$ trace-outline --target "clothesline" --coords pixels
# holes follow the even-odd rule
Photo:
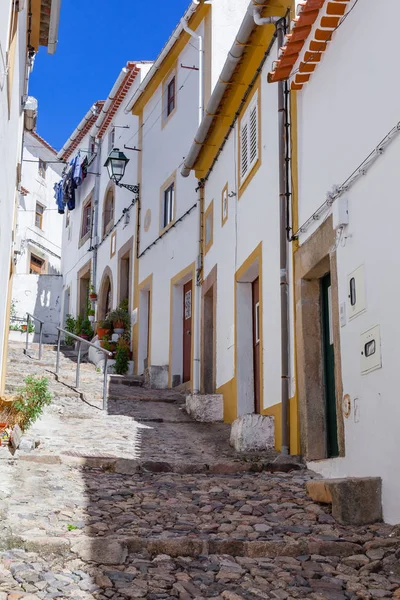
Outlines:
[[[62,180],[54,185],[55,198],[59,214],[64,214],[66,205],[71,212],[75,207],[75,191],[83,182],[87,175],[88,161],[87,156],[82,156],[81,152],[84,153],[84,150],[79,150],[77,154],[70,162],[68,167],[63,174]]]

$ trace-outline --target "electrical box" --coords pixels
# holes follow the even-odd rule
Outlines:
[[[348,319],[351,320],[366,310],[365,278],[365,270],[364,265],[362,265],[348,275],[347,287],[348,297]]]
[[[348,199],[346,196],[339,196],[333,204],[332,208],[333,228],[336,230],[349,224]]]
[[[377,325],[361,334],[361,373],[365,374],[382,367],[381,350],[380,325]]]

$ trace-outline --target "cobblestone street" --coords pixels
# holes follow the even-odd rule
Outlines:
[[[124,600],[130,598],[197,600],[208,598],[240,600],[308,598],[334,600],[357,598],[400,598],[400,529],[383,524],[358,527],[342,526],[335,522],[328,507],[314,503],[306,496],[305,483],[315,475],[303,468],[290,469],[290,463],[275,462],[275,455],[240,458],[228,447],[229,426],[193,424],[184,411],[181,395],[114,383],[111,388],[108,415],[99,410],[102,376],[90,365],[83,365],[81,387],[86,390],[85,401],[45,371],[54,368],[54,351],[47,350],[41,363],[23,356],[21,347],[10,347],[8,386],[12,392],[28,373],[46,373],[55,400],[29,434],[41,442],[37,449],[25,454],[0,448],[2,483],[0,494],[1,530],[0,549],[0,600],[74,599]],[[61,372],[73,376],[74,370],[70,358],[64,357]]]

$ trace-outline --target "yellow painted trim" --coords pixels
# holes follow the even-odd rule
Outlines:
[[[161,120],[161,129],[163,129],[172,118],[177,111],[178,99],[178,92],[177,63],[176,62],[164,79],[162,83],[162,97]],[[175,105],[173,111],[168,115],[166,114],[167,102],[167,87],[172,78],[175,78]]]
[[[40,34],[41,12],[41,0],[31,0],[31,11],[32,15],[31,24],[31,30],[30,41],[32,46],[38,51],[40,42]]]
[[[263,25],[255,28],[249,39],[246,51],[227,91],[218,109],[218,116],[216,117],[194,166],[196,177],[199,179],[205,176],[211,165],[225,137],[229,132],[231,123],[239,107],[243,97],[271,41],[275,31],[275,25]],[[285,16],[287,10],[292,4],[292,0],[275,0],[263,9],[263,16]]]
[[[133,252],[134,259],[133,288],[133,309],[137,311],[137,317],[139,312],[139,260],[137,256],[137,249],[140,238],[140,227],[139,218],[141,213],[140,209],[141,205],[141,200],[139,197],[139,200],[136,204],[136,231],[137,235]],[[135,323],[132,327],[131,335],[132,341],[132,353],[134,364],[134,374],[138,375],[138,351],[139,329],[139,320],[137,318]],[[138,147],[142,149],[143,135],[143,116],[141,112],[139,115],[138,140]],[[138,152],[138,182],[141,187],[142,181],[142,152]]]
[[[206,255],[210,249],[213,243],[214,221],[214,201],[212,200],[206,210],[204,218],[204,255]],[[211,218],[211,235],[210,240],[206,244],[207,221],[208,218]]]
[[[145,89],[132,108],[132,113],[139,116],[141,112],[160,85],[177,60],[180,54],[188,43],[192,42],[192,38],[187,32],[183,31],[178,39],[173,46],[148,84]],[[199,3],[197,7],[196,11],[189,20],[188,24],[191,29],[196,30],[211,9],[209,4]]]
[[[264,380],[263,375],[264,371],[263,344],[263,283],[262,260],[262,241],[257,246],[246,259],[235,273],[234,286],[234,333],[235,337],[234,356],[234,364],[236,384],[237,384],[237,312],[236,308],[237,284],[243,276],[254,263],[258,261],[259,295],[260,317],[259,315],[260,356],[260,406],[263,407],[264,393]]]
[[[151,352],[152,330],[152,315],[153,293],[153,274],[151,274],[140,283],[138,288],[139,292],[139,299],[140,297],[140,291],[150,291],[150,303],[148,307],[148,352],[147,350],[148,366],[152,365],[151,364]],[[140,321],[140,304],[139,302],[138,313],[138,324]]]
[[[196,263],[193,262],[174,276],[170,281],[170,321],[169,344],[169,354],[168,377],[168,387],[172,388],[172,368],[173,346],[173,286],[183,285],[189,274],[191,274],[192,288],[192,319],[195,312],[195,298],[194,289],[196,273]],[[192,334],[191,361],[191,369],[190,367],[191,374],[189,383],[191,391],[193,391],[193,372],[194,350],[194,337]]]
[[[161,235],[167,231],[175,223],[176,217],[177,192],[176,177],[176,170],[163,184],[160,189],[160,199],[159,222],[159,235]],[[164,193],[166,190],[173,182],[174,184],[174,196],[173,217],[172,221],[168,225],[164,227],[162,225],[163,221],[164,207]]]
[[[222,190],[221,195],[221,227],[223,227],[228,219],[229,213],[229,207],[228,186],[228,182],[227,182]],[[227,207],[226,216],[224,219],[224,195],[226,192],[227,202]]]
[[[237,392],[236,377],[234,377],[224,384],[217,388],[216,393],[223,395],[224,411],[224,422],[228,423],[232,423],[237,417]]]
[[[252,92],[246,102],[241,113],[241,115],[238,120],[237,134],[238,138],[237,149],[238,147],[238,170],[237,174],[238,180],[238,199],[240,199],[261,165],[261,119],[261,84],[260,86],[261,79],[259,74],[257,81]],[[258,156],[257,160],[242,183],[241,180],[241,163],[240,159],[241,153],[241,122],[256,94],[258,94],[257,107],[258,117],[257,115],[258,131]]]

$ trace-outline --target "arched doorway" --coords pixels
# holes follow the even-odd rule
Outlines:
[[[103,273],[99,292],[98,301],[97,320],[104,320],[107,314],[112,310],[113,294],[113,288],[112,273],[110,268],[106,267]]]

